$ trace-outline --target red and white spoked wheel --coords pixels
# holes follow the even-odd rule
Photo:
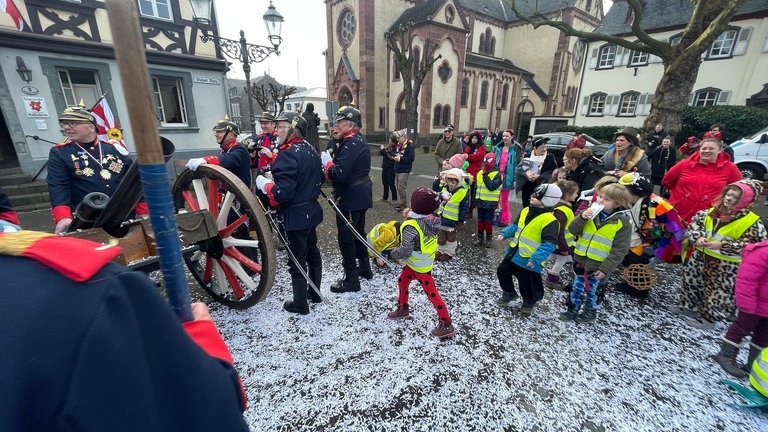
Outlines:
[[[178,209],[190,211],[206,210],[212,213],[216,222],[218,236],[196,244],[199,250],[184,258],[193,276],[208,293],[225,305],[237,308],[246,308],[265,298],[274,281],[275,267],[275,250],[267,221],[256,198],[244,184],[232,173],[216,165],[203,165],[195,171],[187,170],[181,173],[174,187],[174,201]]]

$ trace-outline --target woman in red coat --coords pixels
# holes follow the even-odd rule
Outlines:
[[[736,182],[742,178],[741,172],[723,151],[722,142],[713,138],[708,138],[701,142],[700,150],[688,159],[683,160],[671,168],[662,179],[662,185],[670,191],[669,203],[675,208],[683,219],[689,223],[696,212],[710,207],[713,201],[728,184]]]

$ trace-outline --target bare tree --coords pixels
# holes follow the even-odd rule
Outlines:
[[[403,84],[404,101],[406,114],[406,128],[414,131],[413,137],[418,144],[418,110],[419,96],[423,80],[431,70],[434,63],[443,56],[433,56],[438,45],[431,42],[429,38],[425,39],[423,51],[416,68],[414,68],[413,48],[415,36],[413,32],[413,22],[408,22],[398,26],[396,31],[385,33],[388,49],[393,52],[395,64],[400,73]]]
[[[267,86],[271,97],[274,102],[279,109],[275,112],[282,112],[284,109],[284,104],[288,97],[296,92],[296,87],[292,86],[275,84],[273,83],[268,83]]]
[[[252,91],[252,96],[263,112],[264,111],[268,111],[270,103],[269,94],[265,84],[260,84],[258,85],[253,85],[251,89]]]
[[[658,56],[662,61],[664,70],[651,103],[651,110],[643,125],[644,130],[651,130],[656,123],[663,123],[667,131],[673,135],[680,131],[682,111],[687,106],[689,97],[697,78],[702,60],[701,56],[727,27],[731,20],[745,0],[691,0],[693,11],[679,41],[673,44],[655,39],[639,26],[644,12],[655,13],[651,10],[643,11],[643,0],[622,0],[631,8],[632,18],[630,25],[632,34],[639,40],[635,42],[617,36],[594,32],[576,30],[569,24],[557,19],[556,14],[547,14],[537,11],[537,0],[503,0],[520,18],[529,23],[535,28],[546,26],[557,28],[567,35],[590,41],[602,41],[615,44],[631,50]],[[526,3],[534,12],[528,17],[519,12],[516,4]]]

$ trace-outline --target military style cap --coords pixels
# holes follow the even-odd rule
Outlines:
[[[273,122],[276,120],[274,114],[273,114],[269,111],[264,111],[260,114],[259,121],[260,122]]]
[[[212,129],[215,131],[221,131],[232,132],[239,135],[239,128],[236,123],[229,120],[228,116],[225,116],[225,118],[215,123]]]
[[[57,121],[61,122],[68,121],[73,121],[88,122],[92,124],[98,128],[95,116],[87,110],[82,106],[72,106],[65,109]]]
[[[290,126],[289,126],[293,131],[294,135],[305,137],[308,124],[304,118],[300,115],[294,112],[284,111],[274,121],[285,121],[289,122]],[[290,129],[289,132],[290,135]]]
[[[351,106],[343,106],[337,111],[333,121],[347,120],[352,121],[356,123],[358,127],[362,127],[361,115],[359,110]]]

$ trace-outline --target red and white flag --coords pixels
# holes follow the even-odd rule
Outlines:
[[[90,111],[95,116],[98,127],[98,138],[103,141],[111,142],[122,154],[128,154],[128,150],[123,138],[122,133],[117,123],[105,97],[103,95]]]
[[[11,17],[16,27],[19,31],[23,30],[24,26],[24,21],[19,11],[14,4],[12,0],[0,0],[0,9]]]

